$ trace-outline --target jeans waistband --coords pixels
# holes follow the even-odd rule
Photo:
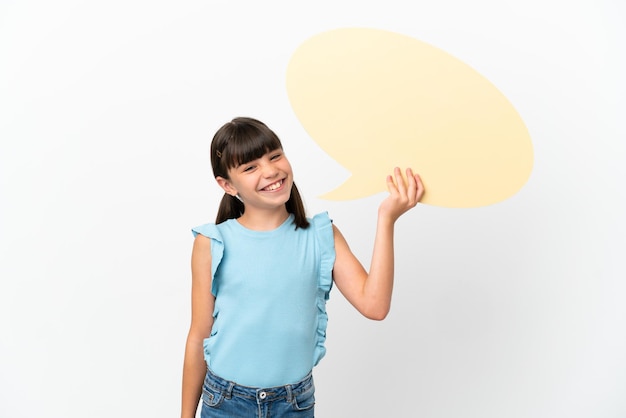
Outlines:
[[[268,402],[282,399],[286,399],[287,402],[291,402],[292,398],[310,389],[313,385],[312,371],[303,379],[295,383],[282,386],[270,387],[266,388],[260,387],[252,387],[240,385],[236,383],[223,378],[215,374],[209,369],[207,369],[207,375],[205,381],[206,384],[222,392],[227,399],[231,398],[234,395],[247,398],[256,399],[261,402]]]

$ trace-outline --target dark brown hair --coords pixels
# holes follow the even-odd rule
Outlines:
[[[211,143],[210,152],[211,164],[214,176],[229,179],[228,174],[229,169],[233,168],[259,158],[271,151],[282,148],[282,144],[277,135],[262,122],[248,117],[238,117],[225,124],[216,132]],[[229,219],[238,218],[244,213],[245,207],[243,203],[235,197],[225,193],[219,206],[215,224],[221,223]],[[285,204],[287,211],[295,216],[294,222],[296,226],[305,229],[309,226],[309,221],[307,220],[303,202],[295,183],[293,183],[289,200]]]

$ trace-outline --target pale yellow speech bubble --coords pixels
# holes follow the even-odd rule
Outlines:
[[[502,93],[482,75],[462,61],[439,49],[410,37],[388,31],[364,28],[344,28],[321,33],[307,40],[294,52],[287,69],[286,79],[288,96],[295,113],[306,130],[317,144],[353,174],[345,183],[321,197],[332,200],[345,200],[366,197],[386,190],[385,178],[396,167],[411,167],[421,175],[427,190],[421,202],[444,207],[473,207],[489,205],[506,199],[518,192],[529,178],[533,163],[533,148],[528,131],[517,111]]]

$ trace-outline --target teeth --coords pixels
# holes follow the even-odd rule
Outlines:
[[[282,182],[283,181],[279,181],[266,187],[265,190],[271,191],[275,190],[281,186]]]

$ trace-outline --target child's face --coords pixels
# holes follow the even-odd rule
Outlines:
[[[218,182],[226,192],[232,195],[238,195],[243,201],[246,209],[253,207],[268,209],[284,206],[290,196],[293,180],[292,168],[282,149],[276,149],[257,159],[228,170],[229,180],[218,178]]]

